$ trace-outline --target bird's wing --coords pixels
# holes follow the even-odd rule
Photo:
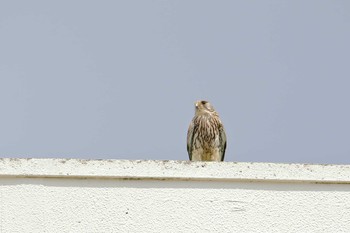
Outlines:
[[[220,132],[220,136],[219,134],[220,140],[220,147],[222,154],[221,161],[224,161],[225,152],[227,143],[226,135],[225,130],[222,124],[221,123]]]
[[[194,123],[192,120],[188,129],[187,136],[187,149],[190,161],[192,158],[192,148],[193,142],[192,144],[193,139],[194,127]]]

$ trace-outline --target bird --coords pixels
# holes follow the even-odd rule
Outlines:
[[[213,107],[208,101],[205,100],[195,101],[195,114],[189,126],[187,134],[187,150],[189,157],[190,161],[224,161],[224,159],[227,142],[225,130],[223,124],[220,119],[218,114]]]

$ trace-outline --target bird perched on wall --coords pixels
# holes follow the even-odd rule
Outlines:
[[[190,161],[223,161],[225,153],[226,147],[226,136],[223,124],[222,123],[217,112],[216,112],[211,104],[207,101],[202,100],[195,103],[195,115],[192,120],[189,127],[187,135],[187,149]]]

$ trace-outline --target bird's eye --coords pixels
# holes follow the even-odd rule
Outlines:
[[[206,101],[202,101],[200,102],[204,105],[209,102]]]

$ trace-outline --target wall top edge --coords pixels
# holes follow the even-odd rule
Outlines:
[[[166,180],[207,180],[273,182],[292,182],[350,184],[350,165],[310,164],[259,163],[239,162],[197,162],[170,160],[114,160],[110,159],[104,160],[72,159],[57,159],[47,158],[43,159],[5,158],[0,158],[0,177],[18,177],[33,178],[37,177],[44,178],[84,178],[107,179],[133,179],[138,180],[143,179]]]

